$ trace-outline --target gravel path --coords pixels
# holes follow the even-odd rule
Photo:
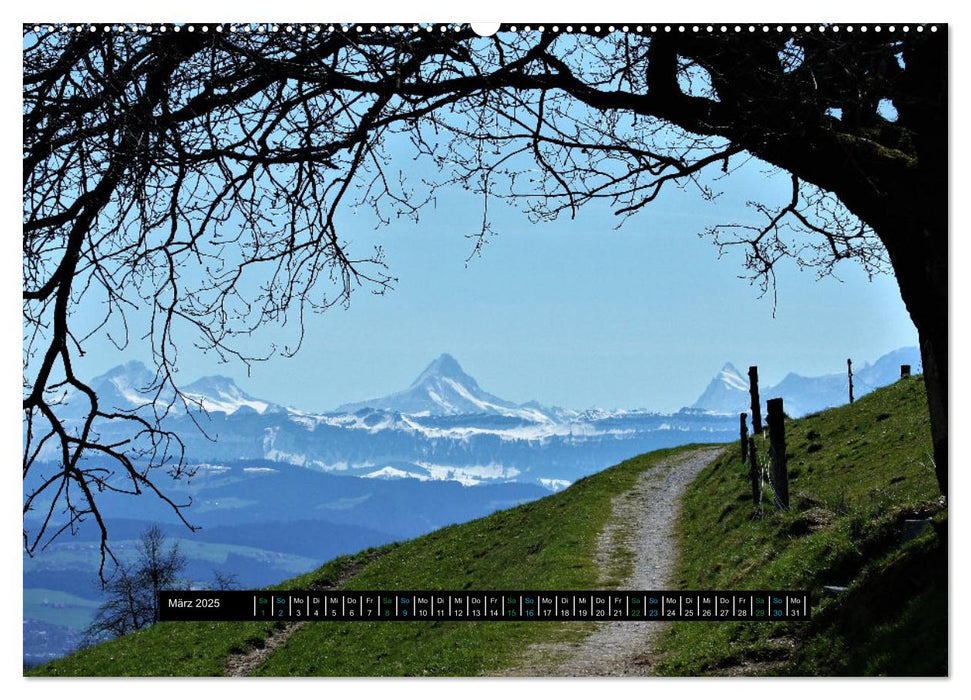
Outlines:
[[[271,630],[264,642],[263,646],[253,647],[244,652],[231,654],[227,662],[224,675],[228,677],[243,677],[251,675],[253,671],[278,649],[285,644],[295,632],[305,625],[306,621],[299,622],[287,622]],[[334,580],[326,583],[314,583],[309,586],[309,590],[322,591],[336,590],[368,565],[388,552],[390,549],[377,549],[361,560],[352,561],[340,571]]]
[[[611,520],[598,539],[598,563],[602,571],[607,571],[612,556],[623,550],[634,551],[633,572],[620,588],[630,590],[661,590],[673,587],[670,580],[676,556],[674,527],[680,508],[680,498],[687,486],[701,470],[716,458],[723,448],[700,448],[663,462],[641,475],[633,488],[613,500]],[[528,653],[530,667],[508,669],[503,675],[527,676],[643,676],[649,672],[651,654],[657,635],[666,627],[664,622],[599,622],[594,633],[579,642],[536,645]]]
[[[612,502],[612,517],[598,539],[597,561],[603,578],[607,578],[612,563],[626,551],[633,552],[633,572],[618,588],[629,590],[658,590],[672,587],[670,579],[676,555],[674,533],[681,495],[695,476],[719,454],[722,448],[700,448],[664,461],[641,475],[632,489],[616,497]],[[535,645],[526,652],[526,665],[504,671],[497,676],[638,676],[647,674],[654,641],[666,623],[646,622],[598,622],[595,632],[580,642]],[[227,676],[247,676],[305,623],[289,623],[269,636],[264,647],[231,656],[226,669]],[[344,571],[327,589],[337,588],[364,565],[360,563]],[[372,554],[372,560],[385,552],[379,551]]]

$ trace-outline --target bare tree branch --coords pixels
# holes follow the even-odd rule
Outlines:
[[[394,284],[378,249],[361,253],[343,232],[342,212],[367,206],[381,222],[418,217],[440,188],[461,187],[480,196],[483,212],[473,255],[493,232],[488,213],[493,199],[515,201],[533,220],[551,220],[595,201],[608,202],[623,223],[673,184],[713,199],[718,182],[740,158],[757,158],[792,175],[792,198],[783,204],[752,203],[761,221],[716,227],[711,233],[722,247],[744,246],[749,273],[766,290],[783,256],[827,275],[844,259],[858,260],[871,274],[891,263],[919,330],[933,334],[946,371],[946,321],[920,288],[947,291],[913,260],[946,256],[946,83],[940,36],[769,32],[751,36],[717,33],[502,32],[484,40],[467,28],[360,31],[243,31],[221,24],[212,31],[25,31],[23,127],[24,510],[41,512],[41,525],[23,536],[28,553],[90,516],[101,527],[103,562],[111,556],[99,494],[152,492],[181,514],[188,504],[167,500],[151,475],[161,466],[177,477],[187,473],[180,441],[164,429],[167,415],[199,409],[174,380],[180,344],[190,341],[223,361],[249,363],[300,349],[308,314],[345,304],[361,288],[381,293]],[[154,356],[153,403],[126,413],[108,405],[71,369],[90,338],[105,333],[120,348],[144,344]],[[269,341],[265,353],[245,352],[250,336],[279,327],[292,329],[292,342]],[[109,444],[101,437],[109,423],[130,427],[129,438]],[[436,176],[408,176],[412,161]],[[891,121],[880,108],[891,101],[899,114]]]

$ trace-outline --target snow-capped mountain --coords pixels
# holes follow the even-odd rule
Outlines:
[[[520,481],[554,488],[643,452],[690,443],[729,442],[737,437],[737,413],[749,410],[748,378],[730,363],[724,366],[692,407],[669,415],[642,410],[568,410],[547,408],[538,403],[516,404],[484,391],[452,356],[444,354],[429,365],[407,389],[384,397],[342,406],[333,412],[313,413],[284,407],[246,393],[229,377],[208,376],[181,387],[187,403],[176,401],[164,420],[164,428],[178,432],[190,461],[220,463],[230,460],[271,460],[320,471],[389,480],[454,481],[466,485]],[[846,402],[846,379],[843,373],[811,378],[790,374],[778,385],[761,388],[762,399],[783,396],[788,414],[795,416]],[[153,373],[139,363],[129,363],[97,377],[92,383],[104,406],[151,411]],[[916,373],[920,368],[916,349],[905,347],[855,371],[857,397],[897,379],[900,364],[911,363]],[[98,427],[106,439],[127,440],[129,426],[108,421]]]
[[[794,417],[848,403],[848,379],[845,371],[816,377],[803,376],[789,372],[779,384],[760,387],[760,397],[763,404],[768,398],[780,397],[784,399],[786,413]],[[736,415],[750,410],[749,382],[747,376],[743,374],[730,363],[726,363],[690,409]],[[876,389],[897,381],[901,364],[910,364],[914,373],[921,372],[921,360],[918,347],[909,347],[895,350],[882,356],[874,363],[854,367],[854,396],[860,397]]]
[[[213,413],[219,412],[231,415],[241,410],[254,411],[260,414],[283,410],[280,406],[268,401],[256,398],[241,390],[231,378],[218,375],[203,377],[180,388],[184,400],[174,400],[174,392],[167,386],[160,392],[155,374],[139,361],[130,361],[94,378],[91,382],[102,406],[117,410],[145,409],[154,403],[159,407],[171,405],[168,413],[175,414],[198,410]]]
[[[218,464],[233,460],[269,460],[326,472],[384,480],[450,481],[469,486],[514,481],[541,485],[548,489],[562,488],[576,479],[643,452],[693,442],[720,442],[730,440],[737,424],[726,416],[676,414],[672,416],[640,410],[597,410],[575,411],[545,407],[535,402],[519,405],[485,392],[451,355],[444,354],[431,363],[406,390],[370,401],[344,405],[334,412],[314,413],[285,408],[243,392],[229,377],[209,376],[180,387],[186,402],[176,401],[165,415],[163,427],[179,434],[190,462]],[[104,397],[103,405],[151,411],[155,376],[140,363],[127,363],[96,378],[92,384]],[[105,439],[126,439],[129,426],[106,420],[98,426]]]
[[[735,413],[737,406],[746,406],[749,398],[749,380],[730,362],[725,364],[721,370],[711,381],[701,396],[690,408],[727,413]]]
[[[253,397],[242,391],[231,378],[218,375],[201,378],[183,388],[183,393],[188,400],[196,403],[207,412],[220,412],[228,414],[232,414],[242,409],[252,410],[260,414],[281,409],[276,404]]]
[[[549,412],[534,402],[518,405],[495,396],[481,389],[475,379],[466,374],[454,357],[445,353],[429,364],[408,389],[384,397],[342,405],[335,411],[339,413],[354,413],[364,409],[375,409],[413,415],[440,416],[474,415],[483,414],[519,418],[531,421],[548,422],[553,420]]]
[[[113,409],[128,410],[152,404],[157,399],[152,388],[155,384],[155,374],[139,361],[130,361],[94,378],[91,382],[92,387],[98,395],[99,401],[102,405]],[[169,396],[159,397],[160,402],[166,400]]]

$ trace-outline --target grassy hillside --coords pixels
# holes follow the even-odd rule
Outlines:
[[[868,395],[854,404],[786,423],[792,511],[783,514],[767,503],[762,516],[755,519],[747,471],[735,449],[703,472],[686,493],[679,531],[681,554],[676,585],[685,588],[791,588],[811,590],[814,607],[813,622],[771,625],[737,623],[675,624],[664,637],[655,670],[663,674],[896,675],[932,675],[947,674],[947,511],[940,503],[932,466],[930,432],[922,380],[914,377]],[[905,544],[906,519],[929,519],[933,525]],[[848,588],[845,592],[827,593],[823,586]],[[759,443],[760,454],[767,455],[767,444]]]
[[[815,607],[813,621],[800,623],[677,623],[667,629],[651,665],[658,674],[934,675],[947,673],[947,511],[937,497],[922,381],[915,377],[870,394],[852,405],[787,423],[792,510],[782,514],[769,504],[757,515],[746,472],[734,448],[703,472],[687,491],[679,527],[681,553],[674,587],[740,589],[769,588],[811,589]],[[599,576],[593,559],[598,535],[610,516],[610,499],[630,488],[640,474],[679,449],[647,454],[580,481],[561,493],[462,525],[446,528],[408,542],[335,560],[316,571],[279,585],[283,588],[309,587],[343,579],[348,589],[535,589],[617,587],[628,573],[624,563],[631,552],[613,551],[613,569]],[[596,623],[356,623],[307,623],[255,669],[255,675],[476,675],[518,666],[530,643],[578,639]],[[232,655],[264,645],[273,623],[167,623],[84,651],[33,670],[36,675],[221,675]],[[907,519],[930,519],[933,524],[906,540]],[[825,586],[847,589],[825,594]]]
[[[449,527],[399,545],[340,558],[307,575],[280,584],[280,589],[309,587],[343,578],[347,570],[357,571],[343,586],[350,589],[549,589],[616,588],[628,573],[625,566],[631,552],[614,552],[617,565],[600,578],[594,560],[597,536],[611,515],[610,500],[632,487],[640,473],[686,447],[643,455],[578,482],[558,494],[461,525]],[[400,624],[358,623],[317,623],[304,626],[256,672],[274,675],[472,675],[500,670],[520,661],[524,647],[533,642],[577,638],[590,630],[590,623],[458,623]],[[274,623],[163,623],[124,638],[113,640],[34,669],[31,674],[64,676],[89,675],[221,675],[231,654],[263,645]]]

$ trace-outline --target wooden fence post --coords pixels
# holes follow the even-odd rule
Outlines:
[[[751,484],[753,501],[754,507],[758,508],[759,504],[760,486],[760,469],[758,462],[756,444],[753,437],[748,437],[749,451],[749,472]]]
[[[772,484],[781,507],[788,510],[789,506],[789,495],[786,453],[786,445],[784,421],[784,404],[782,398],[774,398],[767,401],[767,422],[769,431]]]
[[[740,432],[741,454],[742,463],[745,464],[747,461],[748,435],[747,424],[747,414],[743,412],[740,415]]]
[[[900,377],[903,378],[911,376],[911,365],[907,364],[902,364],[900,370]]]
[[[758,380],[758,370],[757,366],[750,366],[748,371],[750,384],[750,390],[753,430],[753,434],[761,435],[763,431],[761,415]]]
[[[848,357],[847,362],[848,379],[849,393],[849,402],[851,405],[854,401],[853,382],[852,361]]]

